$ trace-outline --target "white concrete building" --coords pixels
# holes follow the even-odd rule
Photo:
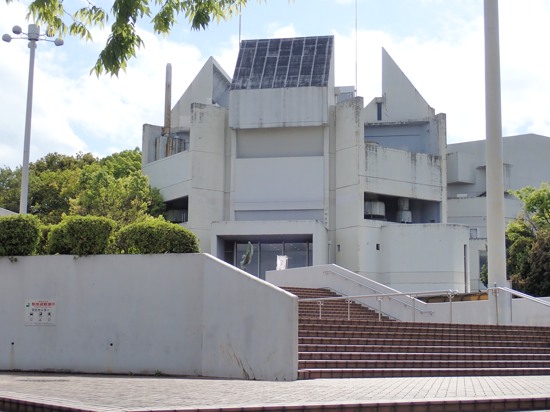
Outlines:
[[[472,290],[478,290],[486,288],[479,280],[480,269],[487,261],[487,230],[486,181],[486,159],[485,140],[448,144],[447,153],[447,169],[448,221],[470,226],[470,251],[471,257],[469,265],[470,281]],[[509,221],[515,218],[522,209],[522,203],[508,192],[511,190],[517,190],[527,186],[539,187],[541,183],[550,181],[550,137],[533,134],[503,137],[503,157],[504,195],[505,219]]]
[[[288,268],[334,263],[402,291],[453,289],[469,291],[468,256],[469,231],[466,226],[447,223],[446,142],[445,115],[435,113],[386,52],[382,53],[382,95],[365,105],[351,87],[336,87],[334,83],[334,40],[332,36],[284,39],[248,40],[242,41],[233,78],[229,77],[214,59],[210,58],[172,110],[165,126],[143,125],[143,170],[150,178],[151,185],[159,188],[167,204],[169,218],[184,225],[198,235],[202,250],[237,266],[250,241],[254,252],[245,270],[262,278],[277,266],[277,256],[286,256]]]

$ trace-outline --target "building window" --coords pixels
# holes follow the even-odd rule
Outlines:
[[[478,228],[470,228],[470,239],[477,239],[478,237]]]
[[[382,102],[376,102],[377,114],[377,120],[380,121],[382,120]]]
[[[297,242],[272,242],[267,239],[264,241],[251,242],[253,249],[252,257],[250,261],[243,270],[255,276],[265,279],[265,271],[276,270],[277,264],[277,256],[283,255],[288,257],[287,268],[292,268],[303,267],[312,265],[313,249],[311,241]],[[246,252],[248,245],[248,241],[225,241],[224,258],[226,262],[240,268],[242,259]]]
[[[188,222],[189,218],[188,212],[189,208],[189,200],[187,195],[183,197],[165,203],[166,207],[166,211],[164,212],[164,216],[166,220],[174,223],[184,223]]]

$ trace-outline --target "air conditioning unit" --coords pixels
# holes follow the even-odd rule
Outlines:
[[[384,202],[380,201],[365,201],[364,204],[364,218],[369,219],[385,219],[385,206]]]
[[[400,210],[396,212],[397,222],[402,223],[412,223],[412,212],[408,210]]]

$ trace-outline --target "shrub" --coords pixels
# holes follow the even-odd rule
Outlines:
[[[35,253],[39,241],[41,224],[37,216],[26,214],[24,215],[18,215],[4,216],[0,217],[0,256],[27,256]]]
[[[168,253],[196,253],[200,251],[197,238],[194,233],[183,227],[176,224],[170,223],[161,218],[156,219],[152,218],[143,221],[134,223],[124,227],[115,235],[115,243],[118,253],[143,254]]]
[[[47,249],[50,254],[72,254],[82,256],[100,254],[105,254],[108,248],[111,238],[112,233],[116,225],[112,219],[94,216],[64,216],[59,224],[52,226],[48,236]]]
[[[36,254],[39,255],[43,255],[48,254],[47,248],[48,236],[52,225],[51,225],[44,224],[39,227],[40,233],[38,243],[36,249]]]

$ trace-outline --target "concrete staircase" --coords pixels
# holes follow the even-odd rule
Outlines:
[[[415,323],[392,321],[386,318],[379,322],[377,313],[358,304],[352,304],[349,309],[350,317],[348,321],[348,305],[345,300],[324,301],[321,309],[323,318],[319,320],[319,306],[317,302],[299,302],[299,379],[330,378],[405,377],[466,376],[550,375],[550,328],[540,327]],[[327,289],[289,288],[285,289],[301,298],[331,297],[338,296]]]

